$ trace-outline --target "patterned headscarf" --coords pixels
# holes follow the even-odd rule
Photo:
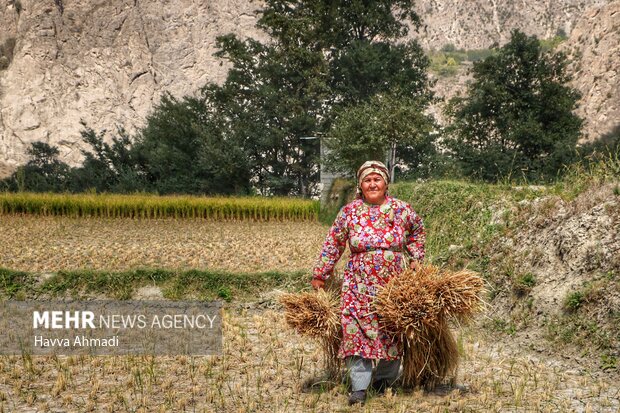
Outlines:
[[[382,162],[378,161],[367,161],[358,169],[357,174],[357,179],[358,183],[357,188],[357,197],[362,198],[361,183],[365,177],[372,173],[376,173],[380,175],[383,179],[387,186],[390,182],[390,177],[389,172],[387,168]]]

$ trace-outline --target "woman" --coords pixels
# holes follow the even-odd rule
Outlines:
[[[323,288],[326,279],[331,276],[335,265],[342,254],[348,241],[351,253],[350,260],[345,268],[341,293],[341,321],[343,329],[343,338],[339,351],[339,357],[344,358],[349,372],[352,388],[349,404],[364,403],[367,389],[371,383],[373,360],[378,361],[372,388],[382,391],[394,382],[398,375],[402,353],[402,345],[396,338],[384,334],[379,328],[378,318],[372,307],[372,302],[379,286],[383,286],[392,278],[409,266],[415,268],[424,258],[425,234],[422,221],[409,204],[389,196],[387,192],[390,179],[388,170],[382,162],[368,161],[361,166],[357,173],[358,186],[356,199],[342,208],[328,234],[313,273],[312,287],[316,289]]]

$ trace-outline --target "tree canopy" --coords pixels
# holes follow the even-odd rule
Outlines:
[[[405,99],[389,94],[375,96],[367,102],[343,110],[335,120],[329,137],[324,141],[329,150],[326,161],[336,170],[346,173],[352,173],[365,161],[371,159],[384,160],[389,152],[396,157],[389,164],[397,163],[406,169],[424,169],[424,165],[434,151],[432,131],[435,127],[433,119],[423,113],[424,103],[413,98]]]
[[[33,142],[27,152],[31,159],[25,164],[19,167],[11,176],[0,181],[0,189],[7,189],[13,191],[17,191],[26,190],[34,192],[60,192],[65,190],[67,182],[69,179],[70,167],[58,159],[59,153],[59,149],[44,142]]]
[[[543,51],[537,38],[514,30],[511,35],[511,40],[494,54],[479,62],[475,62],[472,70],[473,80],[467,90],[466,96],[453,98],[448,106],[447,113],[452,120],[446,144],[461,167],[465,175],[492,181],[507,177],[544,180],[555,178],[565,165],[574,160],[576,143],[579,137],[582,121],[572,112],[576,107],[580,94],[566,85],[569,79],[566,70],[566,57],[562,54]]]
[[[230,61],[232,66],[224,85],[209,85],[202,90],[208,107],[221,115],[234,139],[244,150],[257,188],[262,193],[309,195],[318,184],[319,141],[305,138],[328,135],[338,113],[345,108],[363,104],[378,94],[399,92],[399,96],[409,99],[416,96],[421,110],[430,99],[429,82],[426,76],[428,61],[416,41],[394,43],[407,33],[409,26],[418,27],[420,19],[413,10],[413,2],[404,0],[346,1],[308,0],[267,0],[257,26],[271,36],[270,42],[262,43],[252,39],[242,40],[233,35],[218,37],[219,56]],[[337,151],[336,158],[346,155]]]

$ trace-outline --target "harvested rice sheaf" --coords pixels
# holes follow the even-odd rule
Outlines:
[[[317,338],[321,338],[331,336],[337,333],[340,327],[339,314],[339,300],[337,295],[329,293],[324,290],[319,291],[294,294],[294,293],[285,294],[279,299],[285,308],[285,318],[288,325],[302,335]]]
[[[406,387],[424,386],[430,388],[448,379],[452,382],[455,378],[458,365],[458,348],[448,325],[448,320],[453,319],[463,322],[469,321],[480,308],[483,302],[481,298],[484,288],[483,280],[473,272],[465,270],[455,272],[441,271],[435,266],[425,266],[416,271],[408,270],[393,279],[377,293],[375,306],[383,328],[386,332],[400,337],[404,345],[402,384]]]
[[[421,332],[428,328],[438,328],[446,318],[454,318],[460,321],[468,321],[482,306],[483,280],[473,272],[465,270],[455,272],[441,271],[436,267],[430,265],[421,268],[417,271],[407,270],[398,276],[393,278],[385,287],[381,288],[375,299],[375,306],[381,318],[382,327],[387,333],[410,335]]]
[[[482,304],[483,280],[475,273],[465,270],[456,272],[442,271],[433,266],[425,266],[416,271],[407,270],[379,290],[374,303],[383,331],[401,338],[404,347],[402,384],[406,387],[422,386],[429,388],[447,380],[454,381],[458,366],[458,347],[448,324],[449,318],[463,322],[471,320]],[[341,365],[337,355],[342,336],[340,321],[339,299],[337,288],[329,292],[322,290],[310,293],[286,294],[280,299],[285,308],[285,317],[287,324],[301,335],[317,339],[323,348],[328,372],[336,376]]]
[[[452,317],[459,321],[464,322],[470,321],[473,317],[482,307],[483,302],[482,298],[482,294],[484,290],[484,283],[481,277],[472,271],[463,270],[452,273],[445,272],[434,281],[435,285],[435,295],[443,317]]]
[[[437,269],[433,267],[425,267],[415,273],[409,270],[394,278],[384,287],[380,289],[375,299],[375,307],[380,317],[383,331],[393,335],[410,335],[416,332],[420,332],[428,328],[438,327],[441,314],[441,308],[435,293],[435,282]]]
[[[449,328],[448,323],[444,321],[436,328],[430,328],[414,335],[403,339],[404,350],[403,355],[403,369],[401,380],[403,387],[410,388],[422,386],[431,391],[438,384],[449,381],[452,385],[456,378],[458,367],[458,349],[455,338]]]
[[[320,291],[294,294],[293,293],[285,294],[279,300],[285,308],[285,320],[289,326],[303,336],[310,337],[317,340],[323,349],[325,365],[329,375],[335,377],[338,373],[341,361],[338,357],[338,351],[342,335],[339,310],[339,295],[333,291],[318,290]]]

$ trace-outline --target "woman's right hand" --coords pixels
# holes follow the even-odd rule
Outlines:
[[[311,282],[311,285],[315,290],[324,289],[325,281],[317,278],[313,278]]]

